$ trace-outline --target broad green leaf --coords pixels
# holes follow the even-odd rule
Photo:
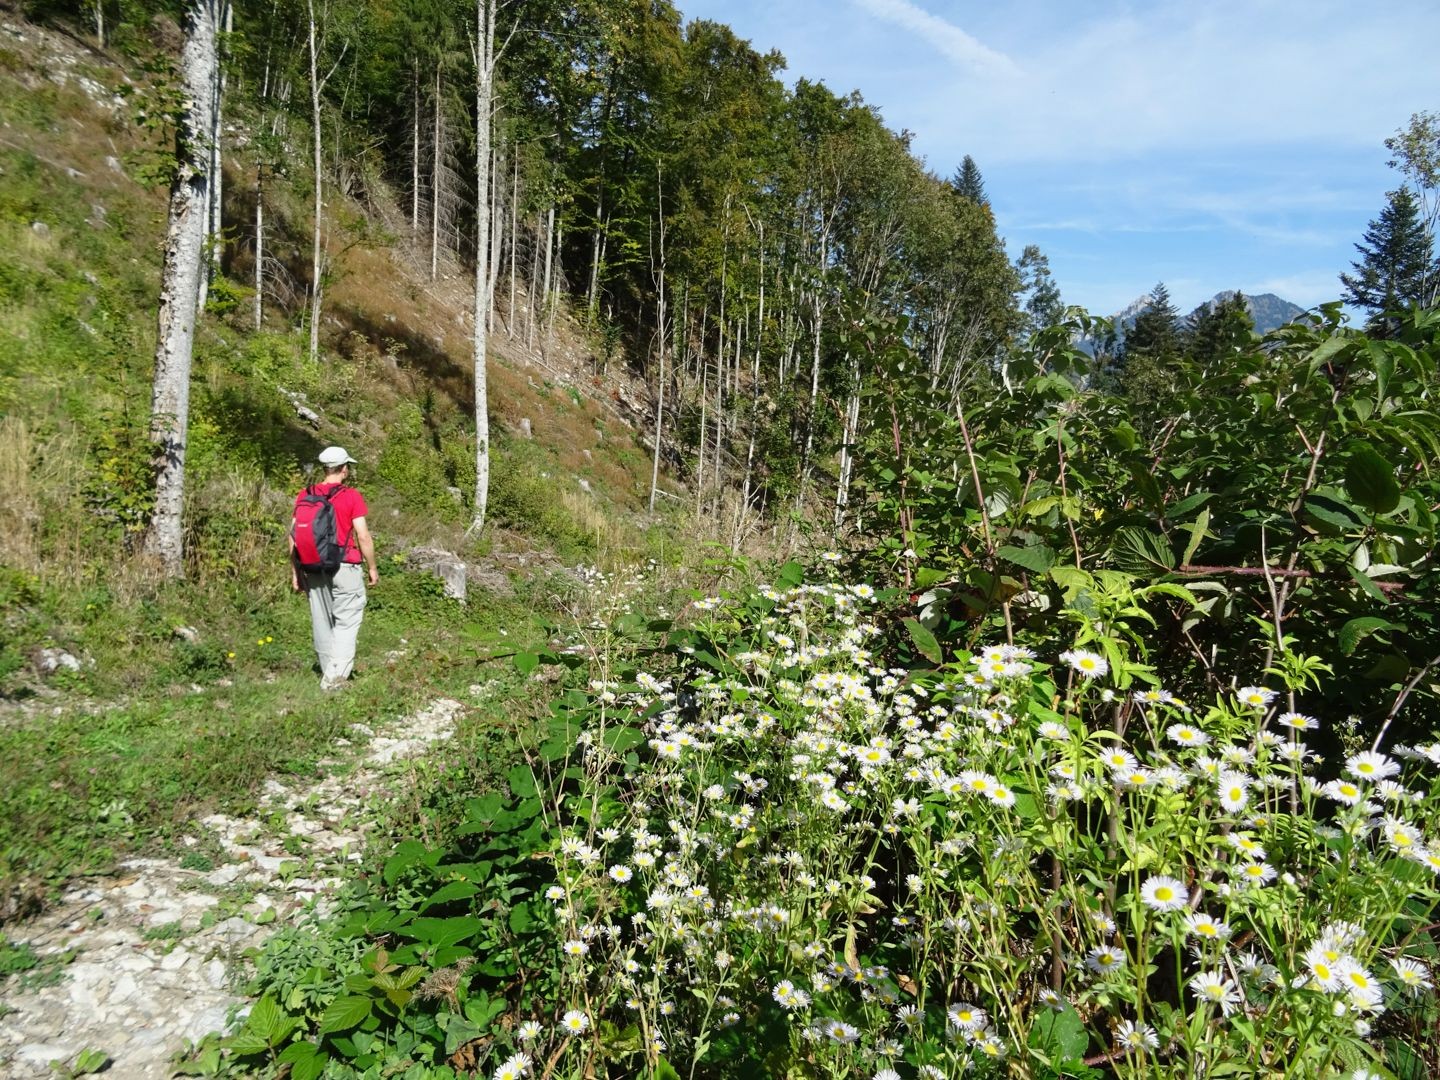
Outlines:
[[[903,622],[908,633],[918,652],[927,659],[937,665],[943,663],[943,654],[940,644],[933,634],[917,620],[913,618],[905,618]]]
[[[1029,1039],[1030,1045],[1061,1061],[1078,1061],[1083,1059],[1089,1044],[1089,1036],[1084,1023],[1071,1005],[1067,1001],[1060,1010],[1038,1009]]]
[[[512,794],[518,799],[527,799],[533,797],[536,793],[536,787],[534,777],[528,765],[517,765],[510,768],[507,773],[507,777]]]
[[[479,886],[467,881],[455,881],[444,886],[431,895],[421,906],[420,911],[424,911],[434,906],[474,896],[479,890]]]
[[[1111,561],[1116,568],[1122,571],[1139,575],[1147,575],[1172,569],[1174,565],[1174,554],[1165,538],[1139,526],[1129,526],[1116,531],[1111,544]]]
[[[1404,629],[1398,625],[1378,616],[1364,616],[1350,619],[1341,628],[1338,635],[1340,650],[1345,656],[1351,656],[1366,637],[1381,631],[1391,629]]]
[[[334,1032],[348,1031],[363,1022],[371,1014],[373,1007],[373,1000],[369,997],[353,995],[339,997],[332,1001],[322,1015],[318,1034],[324,1035]]]
[[[273,1044],[276,1040],[274,1036],[284,1021],[285,1015],[273,997],[267,993],[254,1004],[246,1021],[245,1030],[252,1032]]]
[[[1345,466],[1345,489],[1354,501],[1377,514],[1385,514],[1394,510],[1399,503],[1400,489],[1395,479],[1393,466],[1368,443],[1359,443],[1352,446]]]
[[[416,918],[404,931],[405,936],[415,938],[422,945],[433,948],[456,944],[474,936],[483,926],[481,920],[472,916],[461,916],[446,919],[428,918]]]
[[[534,652],[522,652],[516,654],[512,662],[521,675],[529,675],[540,665],[540,659]]]
[[[1051,548],[1041,545],[1024,548],[1006,544],[996,551],[996,557],[1005,561],[1037,573],[1044,573],[1050,570],[1057,560],[1056,554]]]

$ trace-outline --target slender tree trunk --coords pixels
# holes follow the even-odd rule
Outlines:
[[[559,306],[560,293],[562,288],[563,270],[562,257],[564,224],[562,219],[555,222],[555,272],[553,293],[547,297],[547,316],[546,331],[541,354],[548,358],[552,340],[556,313]],[[550,276],[547,270],[547,281]]]
[[[592,240],[592,250],[589,280],[586,299],[587,307],[587,317],[593,318],[597,304],[600,266],[603,255],[603,238],[606,220],[603,211],[603,207],[597,201],[596,224]]]
[[[531,264],[530,277],[528,284],[528,305],[526,333],[526,350],[534,349],[534,335],[540,284],[540,267],[541,253],[539,240],[540,236],[540,217],[537,213],[536,225],[532,238]],[[546,261],[548,270],[548,237],[547,235]]]
[[[475,286],[473,319],[476,450],[476,475],[472,521],[468,532],[478,533],[485,525],[490,467],[487,379],[487,315],[490,303],[492,282],[488,255],[491,222],[490,214],[491,115],[493,92],[495,20],[495,0],[476,0],[477,32],[475,45],[476,79],[476,202]]]
[[[155,450],[155,505],[146,542],[147,551],[158,558],[167,577],[179,577],[183,572],[183,506],[192,349],[207,230],[210,151],[207,140],[213,129],[213,87],[218,65],[217,36],[220,20],[220,0],[193,0],[185,15],[185,39],[179,68],[189,108],[179,122],[176,143],[176,173],[171,189],[159,302],[157,344],[152,397],[150,437]]]
[[[818,398],[823,330],[823,311],[822,282],[817,279],[812,296],[812,357],[810,387],[805,422],[800,474],[795,503],[797,514],[803,507],[811,471],[814,444],[815,424],[819,406]],[[826,262],[826,244],[822,239],[818,272],[822,276]]]
[[[838,534],[842,528],[848,505],[848,491],[852,475],[854,458],[851,447],[857,437],[860,401],[860,373],[858,360],[852,360],[850,366],[851,392],[848,400],[843,429],[839,477],[834,512],[834,530]]]
[[[764,230],[762,221],[759,226],[759,248],[760,268],[758,294],[758,310],[754,341],[751,396],[751,410],[743,484],[741,509],[742,515],[748,511],[750,504],[760,396],[760,363],[765,311],[765,263]],[[739,540],[738,534],[735,543],[738,548]]]
[[[704,483],[706,460],[707,414],[708,402],[708,365],[704,364],[703,349],[700,361],[701,368],[699,380],[700,388],[701,413],[699,427],[699,442],[696,471],[696,515],[699,516],[703,503]]]
[[[513,166],[513,177],[510,204],[509,267],[509,296],[507,322],[507,334],[512,340],[515,336],[517,291],[516,270],[516,250],[519,237],[517,213],[519,182],[519,154],[512,148]]]
[[[658,477],[663,433],[667,345],[665,279],[666,268],[665,221],[663,202],[663,190],[660,171],[657,166],[657,195],[659,258],[658,274],[656,275],[657,291],[656,321],[659,359],[656,412],[649,511],[653,516],[658,490]]]
[[[313,224],[311,305],[309,335],[309,358],[312,364],[318,361],[319,347],[319,333],[322,299],[322,236],[323,220],[321,94],[322,86],[318,74],[316,28],[313,0],[307,0],[309,75],[310,73],[313,139],[314,220]]]
[[[255,190],[254,297],[254,327],[257,332],[263,327],[264,279],[264,197],[263,180],[264,162],[257,164]]]
[[[421,102],[419,62],[416,57],[413,84],[412,140],[412,191],[411,222],[412,246],[418,246],[418,239],[420,196],[420,124]]]
[[[438,277],[438,260],[440,219],[442,151],[442,94],[441,71],[437,65],[435,77],[433,128],[430,195],[431,207],[430,279],[433,283]]]
[[[502,151],[503,143],[496,139],[493,149],[491,176],[491,233],[489,251],[489,296],[487,310],[487,330],[493,333],[495,314],[494,294],[499,275],[501,253],[504,237],[505,218],[500,205],[504,160]]]
[[[541,310],[548,310],[550,305],[552,264],[552,245],[554,240],[555,210],[553,204],[547,209],[545,229],[543,287],[541,294]],[[537,309],[533,303],[531,315],[533,321],[537,314]]]

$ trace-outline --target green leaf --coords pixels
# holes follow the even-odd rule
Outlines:
[[[654,1075],[656,1080],[682,1080],[681,1076],[676,1070],[664,1057],[660,1057],[657,1062]]]
[[[1363,616],[1350,619],[1341,628],[1338,635],[1340,649],[1343,655],[1352,656],[1360,643],[1368,636],[1387,629],[1404,629],[1398,625],[1378,616]]]
[[[1116,531],[1111,546],[1111,557],[1113,565],[1124,572],[1145,575],[1172,569],[1174,565],[1174,554],[1165,538],[1139,526],[1128,526]]]
[[[474,896],[479,890],[479,886],[467,881],[455,881],[444,886],[431,895],[421,906],[420,911],[424,911],[434,906]]]
[[[1070,1004],[1066,1002],[1061,1010],[1055,1011],[1047,1008],[1039,1011],[1031,1030],[1029,1045],[1045,1052],[1053,1059],[1064,1061],[1075,1061],[1083,1059],[1089,1044],[1089,1038],[1084,1023]]]
[[[515,655],[513,661],[514,665],[521,675],[529,675],[540,665],[540,657],[532,652],[522,652]]]
[[[528,765],[516,765],[508,770],[507,777],[511,791],[517,799],[527,799],[533,797],[536,793],[536,787],[533,773]]]
[[[1332,535],[1339,535],[1351,532],[1363,527],[1364,522],[1355,509],[1333,494],[1317,491],[1305,497],[1304,511],[1311,524],[1316,526],[1322,532]]]
[[[422,945],[433,949],[456,944],[474,936],[479,932],[483,925],[480,919],[472,916],[463,916],[443,919],[431,918],[417,918],[404,930],[405,936],[416,938]]]
[[[932,633],[917,620],[913,618],[905,618],[903,622],[912,642],[920,654],[936,665],[943,663],[943,653],[938,641]]]
[[[339,997],[332,1001],[322,1014],[319,1030],[320,1035],[351,1030],[370,1016],[373,1008],[373,1000],[368,997],[353,995]]]
[[[1389,604],[1388,599],[1383,592],[1368,575],[1356,570],[1353,566],[1348,568],[1350,576],[1370,598],[1384,604]]]
[[[1210,521],[1210,510],[1205,507],[1189,528],[1190,534],[1182,559],[1182,565],[1188,565],[1191,561],[1200,544],[1205,537]]]
[[[1395,479],[1393,466],[1368,443],[1359,443],[1352,446],[1346,465],[1344,478],[1346,491],[1354,501],[1377,514],[1386,514],[1395,509],[1400,499],[1400,488]]]
[[[254,1004],[246,1021],[245,1030],[252,1032],[272,1043],[274,1035],[284,1020],[284,1014],[273,997],[267,993]]]
[[[243,1031],[224,1039],[221,1045],[239,1056],[247,1056],[264,1053],[271,1047],[267,1040],[252,1032]]]
[[[1056,554],[1051,548],[1041,545],[1023,548],[1005,544],[996,551],[997,558],[1037,573],[1044,573],[1050,570],[1057,560]]]

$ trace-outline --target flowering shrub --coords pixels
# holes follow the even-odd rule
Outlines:
[[[1317,724],[1263,682],[1318,670],[1300,661],[1207,703],[1182,701],[1155,684],[1133,689],[1136,668],[1111,638],[1049,657],[1000,644],[925,671],[887,666],[869,585],[800,584],[796,574],[785,587],[697,604],[707,622],[691,635],[672,634],[671,666],[631,671],[600,650],[586,727],[557,808],[555,905],[560,996],[550,1023],[518,1028],[521,1051],[495,1075],[595,1075],[609,1067],[652,1075],[876,1077],[1171,1075],[1424,1076],[1436,1017],[1431,929],[1440,859],[1440,745],[1359,752],[1323,768],[1303,740]]]

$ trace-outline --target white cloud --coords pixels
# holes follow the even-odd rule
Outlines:
[[[987,46],[958,26],[917,6],[909,0],[855,0],[857,4],[878,18],[917,33],[947,57],[967,70],[1005,77],[1018,75],[1020,70],[1011,58]]]

